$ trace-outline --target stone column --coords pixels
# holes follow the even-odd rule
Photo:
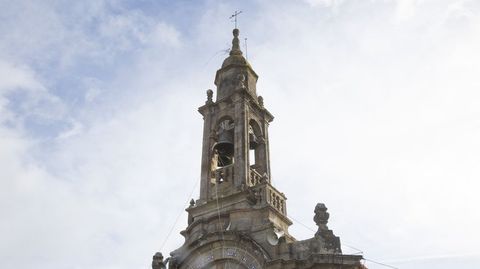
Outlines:
[[[265,171],[263,172],[266,173],[268,176],[269,182],[271,183],[270,161],[270,157],[269,152],[270,154],[269,147],[269,138],[268,129],[269,125],[266,121],[263,125],[264,140],[265,140],[263,147],[264,153],[264,163],[265,161],[264,167]]]
[[[233,95],[234,107],[234,113],[235,117],[234,120],[235,124],[234,141],[234,187],[240,187],[244,182],[245,184],[248,174],[248,140],[248,121],[247,117],[248,113],[248,109],[242,92],[238,92]]]
[[[205,201],[208,199],[209,191],[211,163],[211,157],[212,140],[211,136],[212,130],[212,115],[214,111],[214,106],[205,106],[201,112],[204,118],[203,136],[202,149],[201,174],[200,195],[200,200]]]

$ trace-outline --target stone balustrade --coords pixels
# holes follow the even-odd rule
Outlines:
[[[279,211],[285,215],[286,215],[286,199],[284,195],[269,185],[266,189],[266,202]]]
[[[251,186],[256,186],[257,184],[261,183],[262,177],[263,176],[254,169],[255,168],[250,167],[250,169],[248,181],[248,185]]]

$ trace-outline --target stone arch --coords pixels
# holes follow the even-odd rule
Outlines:
[[[213,265],[227,261],[232,264],[239,265],[237,268],[250,268],[260,269],[265,268],[266,262],[271,258],[267,251],[252,239],[248,236],[239,234],[236,232],[230,231],[232,232],[224,232],[224,234],[216,233],[209,233],[204,239],[206,242],[200,245],[196,244],[187,245],[180,257],[179,262],[179,269],[207,269],[212,268]]]
[[[252,127],[254,132],[257,137],[259,137],[263,136],[263,132],[261,126],[256,119],[252,118],[249,121],[249,126],[251,126]]]
[[[232,122],[234,122],[233,116],[227,113],[226,113],[222,115],[219,115],[219,116],[216,121],[214,127],[217,128],[219,124],[226,120],[228,120]]]
[[[254,168],[258,165],[260,160],[262,157],[260,153],[260,149],[261,145],[260,145],[263,141],[263,133],[261,128],[257,120],[252,118],[249,120],[248,131],[248,137],[249,155],[248,159],[249,161],[249,165]]]
[[[233,119],[230,115],[224,115],[218,118],[212,131],[212,135],[215,140],[212,147],[212,171],[214,171],[218,168],[228,166],[233,164],[234,148],[234,135],[235,123]]]
[[[237,260],[230,258],[223,258],[211,262],[205,265],[202,269],[216,269],[221,268],[246,269],[250,269],[246,266],[248,265],[243,264]]]

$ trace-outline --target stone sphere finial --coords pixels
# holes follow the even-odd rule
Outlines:
[[[233,28],[233,35],[234,37],[238,37],[239,35],[239,29],[235,28],[234,30]]]

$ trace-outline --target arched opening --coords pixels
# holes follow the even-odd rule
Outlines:
[[[251,119],[249,122],[248,133],[249,158],[249,165],[254,168],[258,165],[260,160],[259,151],[259,146],[262,135],[261,130],[258,124],[255,120]]]
[[[228,117],[220,119],[215,130],[216,142],[213,147],[213,152],[215,160],[215,166],[221,168],[233,164],[234,160],[234,121]]]
[[[255,153],[255,149],[249,149],[249,162],[250,166],[254,166],[256,164]]]

